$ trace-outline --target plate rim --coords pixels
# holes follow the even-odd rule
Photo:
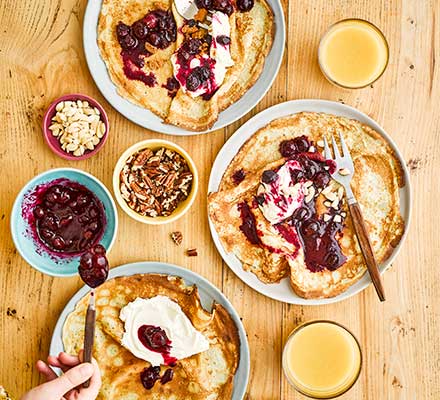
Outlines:
[[[118,94],[116,86],[113,82],[109,75],[107,67],[101,56],[97,43],[97,31],[102,0],[88,0],[84,14],[82,31],[83,39],[83,49],[86,61],[89,71],[96,86],[101,94],[111,106],[120,114],[132,122],[146,129],[168,135],[179,136],[193,136],[210,133],[224,128],[234,123],[254,109],[261,101],[273,85],[275,80],[278,75],[284,56],[286,44],[286,25],[283,7],[280,0],[267,0],[274,16],[279,18],[279,24],[275,24],[275,29],[272,46],[267,56],[261,73],[252,86],[244,93],[242,97],[224,110],[219,115],[235,104],[239,101],[244,99],[247,93],[253,88],[257,86],[267,66],[267,59],[275,48],[273,47],[278,34],[280,38],[279,55],[275,53],[275,66],[270,71],[270,77],[268,83],[254,101],[249,102],[243,101],[247,105],[243,107],[244,112],[240,112],[230,120],[217,125],[217,120],[211,128],[204,131],[191,131],[180,127],[165,123],[155,114],[149,110],[136,105]],[[158,126],[153,128],[148,126],[148,121],[144,122],[136,116],[140,112],[147,112],[148,119],[152,118],[160,120]],[[92,67],[93,62],[94,63],[105,67],[105,73],[103,78],[100,77],[96,68]],[[133,110],[130,114],[125,110],[121,111],[121,105],[117,105],[120,101],[124,101],[128,102],[127,106]],[[89,28],[89,24],[96,29]]]
[[[381,275],[389,268],[399,253],[406,239],[410,226],[413,202],[411,185],[409,172],[402,154],[392,138],[379,123],[363,112],[352,106],[335,101],[322,99],[312,99],[308,98],[286,101],[269,107],[254,116],[236,130],[223,145],[219,151],[212,165],[207,190],[207,196],[212,192],[217,190],[219,182],[215,183],[216,175],[221,179],[227,166],[222,170],[221,165],[221,160],[229,151],[233,154],[231,160],[246,141],[261,128],[274,120],[306,111],[329,113],[354,119],[373,128],[388,142],[395,153],[402,167],[405,185],[399,189],[400,199],[405,199],[406,207],[402,216],[405,223],[405,228],[400,241],[388,259],[379,266]],[[305,299],[293,294],[292,299],[285,299],[269,294],[265,290],[267,286],[263,286],[264,290],[257,286],[260,281],[254,283],[249,281],[251,272],[244,271],[240,264],[240,272],[229,258],[234,257],[239,261],[235,256],[225,251],[222,245],[208,212],[208,223],[212,239],[223,261],[234,273],[240,279],[247,285],[261,294],[274,300],[289,304],[317,306],[339,302],[350,298],[365,290],[372,282],[367,273],[353,285],[359,285],[348,294],[347,290],[335,297],[320,299]],[[314,108],[329,109],[332,111],[316,111]],[[297,111],[288,111],[289,108],[295,108]],[[274,287],[279,284],[270,284]],[[231,151],[230,146],[233,146]]]
[[[110,269],[108,279],[124,276],[130,276],[138,274],[154,274],[156,273],[181,277],[187,285],[188,280],[197,285],[198,289],[200,284],[207,287],[215,293],[216,298],[211,299],[223,305],[231,316],[238,330],[240,341],[240,358],[236,373],[234,377],[233,395],[232,400],[242,400],[246,393],[249,381],[250,373],[250,351],[245,328],[237,311],[230,301],[217,286],[201,275],[189,269],[174,264],[157,261],[140,261],[119,265]],[[49,349],[49,354],[55,354],[56,348],[63,348],[62,337],[62,332],[65,321],[67,317],[74,309],[79,300],[85,296],[90,289],[84,284],[69,299],[60,313],[53,329]],[[238,379],[237,371],[241,368],[243,369],[242,375],[245,379]],[[161,271],[162,267],[175,272],[167,272]],[[143,269],[141,273],[135,271]]]

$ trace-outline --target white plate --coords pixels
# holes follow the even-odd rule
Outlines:
[[[110,269],[109,278],[123,276],[128,276],[143,273],[157,273],[178,276],[184,279],[187,285],[197,285],[202,305],[206,310],[210,310],[214,301],[219,304],[225,307],[237,326],[241,343],[240,350],[240,359],[238,368],[235,375],[232,400],[242,400],[245,394],[249,377],[250,360],[249,349],[245,331],[239,316],[231,304],[223,294],[217,288],[204,278],[197,274],[184,268],[169,264],[158,262],[137,262]],[[79,300],[85,296],[88,292],[88,287],[84,286],[72,297],[65,307],[60,316],[54,329],[50,347],[50,354],[57,354],[64,350],[62,339],[62,328],[67,317],[74,309]]]
[[[405,232],[400,242],[386,262],[380,265],[380,270],[382,274],[394,260],[407,234],[410,219],[411,201],[409,175],[405,162],[395,144],[390,137],[375,121],[355,108],[333,101],[304,99],[285,102],[271,107],[256,115],[239,128],[224,145],[217,156],[212,168],[208,188],[208,193],[217,191],[222,177],[226,169],[242,145],[258,130],[268,124],[272,120],[304,111],[327,113],[354,119],[370,126],[385,138],[396,153],[404,171],[405,185],[400,191],[401,214],[405,223]],[[231,253],[226,253],[220,241],[213,224],[209,221],[211,233],[215,244],[222,258],[238,277],[255,290],[273,299],[291,304],[306,305],[319,305],[337,302],[353,296],[363,290],[372,282],[367,272],[358,282],[336,297],[325,299],[305,299],[298,296],[293,292],[287,279],[282,280],[279,284],[266,284],[262,282],[252,273],[243,270],[240,260]]]
[[[86,60],[91,74],[101,93],[114,108],[131,121],[143,127],[162,133],[183,136],[210,132],[224,127],[236,121],[256,106],[270,88],[277,74],[282,61],[285,42],[285,25],[283,9],[279,0],[267,0],[274,13],[275,33],[272,48],[265,61],[264,69],[255,84],[244,94],[242,98],[220,113],[219,117],[213,127],[204,132],[196,132],[163,123],[160,117],[148,110],[134,104],[120,96],[108,73],[105,63],[101,57],[97,42],[97,28],[102,0],[89,0],[86,9],[83,26],[83,42]]]

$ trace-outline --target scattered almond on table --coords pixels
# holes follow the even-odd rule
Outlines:
[[[106,127],[101,118],[100,112],[97,108],[92,106],[86,101],[76,100],[78,101],[62,101],[56,105],[56,114],[52,119],[49,128],[54,136],[58,138],[62,149],[66,152],[78,157],[83,155],[88,150],[93,150],[98,144],[103,137],[106,131]]]

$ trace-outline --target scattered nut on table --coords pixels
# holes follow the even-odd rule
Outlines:
[[[100,112],[97,108],[92,106],[86,101],[76,100],[78,101],[61,101],[56,106],[56,114],[52,119],[49,128],[53,135],[58,138],[62,149],[66,152],[78,157],[83,155],[88,150],[93,150],[98,144],[105,134],[106,130],[106,126],[102,120]]]

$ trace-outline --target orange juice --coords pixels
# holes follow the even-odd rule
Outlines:
[[[348,88],[360,88],[368,85],[372,83],[380,77],[384,71],[388,63],[389,52],[387,42],[381,31],[374,25],[366,21],[358,19],[347,19],[339,22],[330,27],[321,40],[319,48],[319,63],[322,71],[327,78],[332,82],[340,86]]]
[[[296,328],[288,339],[283,352],[283,368],[286,376],[291,384],[301,393],[317,399],[326,399],[335,397],[347,391],[356,381],[360,372],[361,364],[361,353],[359,345],[356,339],[347,329],[336,323],[329,321],[313,321]]]

